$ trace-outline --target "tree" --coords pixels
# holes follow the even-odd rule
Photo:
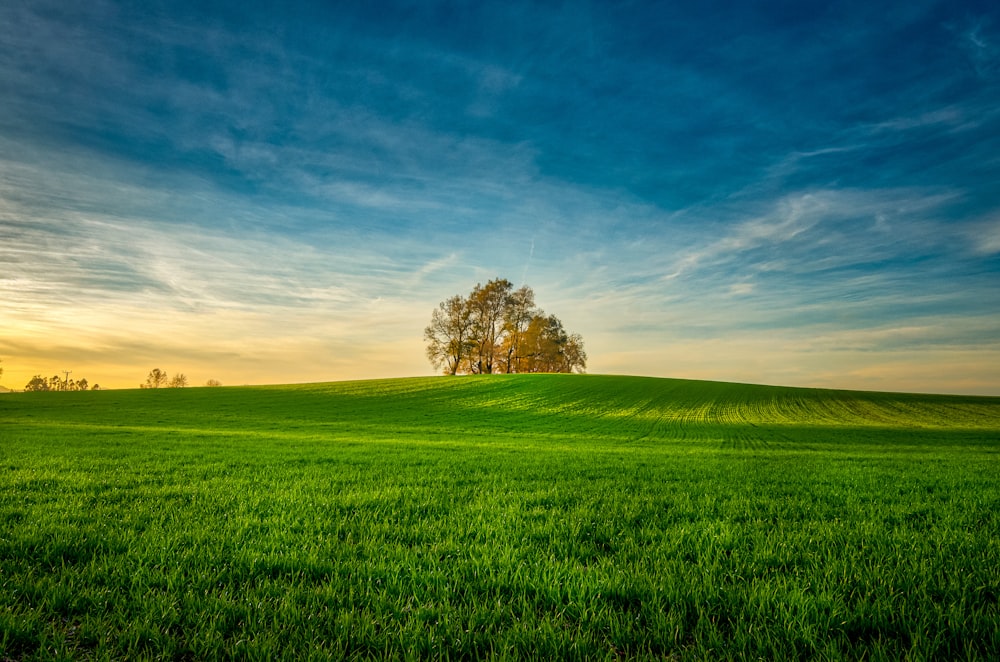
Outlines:
[[[145,383],[140,385],[140,388],[159,388],[165,386],[168,381],[168,375],[158,368],[154,368],[148,375]]]
[[[523,286],[510,295],[504,312],[503,327],[504,334],[500,357],[500,367],[507,373],[521,372],[519,365],[521,358],[522,344],[525,332],[535,314],[534,293],[529,286]]]
[[[470,313],[473,336],[473,353],[470,357],[470,371],[479,374],[489,374],[493,372],[497,356],[500,350],[499,344],[503,330],[504,316],[509,304],[510,296],[513,285],[508,280],[499,278],[490,281],[484,286],[477,284],[470,295],[469,300]]]
[[[48,380],[40,375],[34,375],[25,387],[25,391],[47,391],[51,390]]]
[[[581,373],[585,372],[587,357],[583,344],[583,340],[580,334],[574,333],[569,335],[566,342],[562,348],[563,367],[565,372],[576,372]]]
[[[26,391],[83,391],[88,390],[89,382],[85,377],[79,380],[65,379],[56,375],[50,378],[45,378],[40,375],[35,375],[28,383],[25,388]],[[99,386],[95,384],[92,390],[99,390]]]
[[[207,387],[220,387],[222,386],[222,382],[216,379],[212,378],[207,381],[205,385]]]
[[[441,303],[432,313],[431,322],[423,333],[428,342],[427,355],[432,364],[447,374],[467,373],[474,374],[538,372],[583,372],[586,366],[586,356],[581,335],[567,333],[559,319],[536,308],[533,291],[527,285],[515,290],[509,280],[497,278],[484,285],[477,284],[467,298],[457,295]]]
[[[582,372],[586,366],[586,358],[582,338],[577,334],[567,334],[560,320],[554,315],[545,316],[540,314],[533,318],[526,333],[524,362],[522,368],[524,372]]]
[[[442,369],[447,374],[455,375],[468,356],[473,346],[471,339],[471,311],[467,300],[457,294],[438,305],[432,312],[431,323],[424,329],[424,338],[428,341],[427,356],[435,368]]]
[[[180,388],[188,386],[188,380],[186,376],[182,373],[178,373],[169,381],[169,387],[174,388]]]

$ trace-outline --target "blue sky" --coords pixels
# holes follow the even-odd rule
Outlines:
[[[5,386],[19,388],[33,375],[67,370],[107,386],[136,386],[153,367],[229,384],[309,381],[430,374],[421,335],[437,302],[496,276],[533,286],[538,304],[585,338],[590,371],[886,390],[1000,393],[1000,9],[987,2],[523,3],[513,2],[147,3],[13,0],[0,4],[0,345]]]

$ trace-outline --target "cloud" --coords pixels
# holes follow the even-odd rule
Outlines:
[[[958,192],[903,189],[819,189],[785,194],[773,199],[709,210],[708,214],[722,214],[729,222],[717,222],[718,232],[709,235],[711,239],[675,252],[662,279],[668,281],[708,271],[757,273],[780,272],[795,274],[823,272],[892,259],[906,253],[932,250],[940,244],[941,227],[933,217],[958,198]],[[903,238],[895,232],[904,225],[908,230]],[[745,220],[739,220],[740,215],[753,215]]]
[[[994,218],[990,218],[972,225],[968,230],[969,239],[975,253],[982,255],[994,255],[1000,253],[1000,214]]]
[[[0,160],[0,305],[7,335],[0,351],[37,371],[76,356],[81,368],[99,367],[98,356],[107,364],[103,375],[94,369],[85,372],[112,387],[109,377],[151,362],[158,354],[191,374],[193,361],[224,366],[215,377],[265,382],[275,377],[249,377],[237,364],[251,356],[266,375],[290,375],[336,377],[331,366],[338,366],[342,375],[384,374],[424,363],[419,346],[412,359],[379,357],[379,348],[396,346],[403,338],[419,345],[420,324],[433,303],[424,286],[456,263],[458,254],[400,236],[368,235],[368,241],[353,228],[300,235],[273,232],[266,223],[245,223],[262,215],[306,215],[317,212],[292,208],[257,208],[254,203],[210,188],[186,192],[197,196],[196,216],[188,220],[165,220],[158,205],[134,202],[169,199],[168,190],[113,183],[113,179],[72,172],[54,172],[29,164]],[[87,201],[90,195],[105,197],[102,210],[94,210]],[[235,232],[228,227],[235,220],[241,227]],[[205,222],[218,214],[224,221]]]
[[[968,20],[963,26],[955,28],[959,35],[961,48],[966,52],[978,76],[985,79],[994,78],[1000,71],[1000,40],[991,21],[985,17],[981,17],[974,19]]]
[[[681,239],[668,233],[658,240],[616,247],[621,253],[615,262],[604,262],[576,289],[575,299],[586,302],[585,313],[575,313],[572,326],[586,337],[594,371],[627,372],[626,365],[642,365],[657,374],[801,385],[858,386],[907,390],[900,366],[926,352],[935,356],[939,390],[961,391],[975,373],[975,392],[990,391],[983,369],[964,375],[947,373],[947,357],[996,353],[1000,316],[983,312],[984,297],[995,300],[989,272],[968,272],[969,251],[962,229],[970,225],[952,220],[950,211],[964,199],[958,190],[892,189],[818,189],[689,210],[687,224],[703,229]],[[863,366],[895,364],[898,378],[879,380]],[[926,368],[910,387],[933,392],[932,369]]]
[[[887,12],[859,6],[839,17],[774,15],[765,8],[737,8],[721,26],[715,13],[692,5],[566,8],[482,3],[442,19],[431,4],[383,8],[328,6],[228,10],[196,3],[136,8],[109,0],[74,6],[44,0],[0,5],[0,89],[0,311],[18,333],[6,337],[8,350],[69,361],[76,346],[82,359],[146,363],[162,352],[187,362],[220,365],[242,381],[246,356],[259,355],[274,375],[320,375],[319,362],[344,375],[426,371],[419,334],[435,302],[494,276],[529,277],[540,303],[593,343],[594,369],[682,365],[697,375],[758,374],[769,379],[828,375],[810,355],[878,364],[898,347],[948,352],[982,346],[996,294],[995,146],[994,25],[982,17],[941,27],[944,11],[919,2]],[[728,356],[732,371],[711,357],[680,356],[674,347]],[[763,348],[768,337],[798,348],[786,357]],[[640,346],[661,364],[621,350]]]

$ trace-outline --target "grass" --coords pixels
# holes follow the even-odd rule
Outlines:
[[[370,381],[296,386],[25,394],[0,396],[0,659],[374,659],[378,658],[967,659],[1000,659],[1000,398],[861,393],[611,376],[528,375]]]

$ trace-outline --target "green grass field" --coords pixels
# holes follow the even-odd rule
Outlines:
[[[0,660],[61,659],[617,658],[718,659],[1000,659],[1000,398],[858,393],[658,379],[570,374],[385,380],[296,386],[0,395]]]

